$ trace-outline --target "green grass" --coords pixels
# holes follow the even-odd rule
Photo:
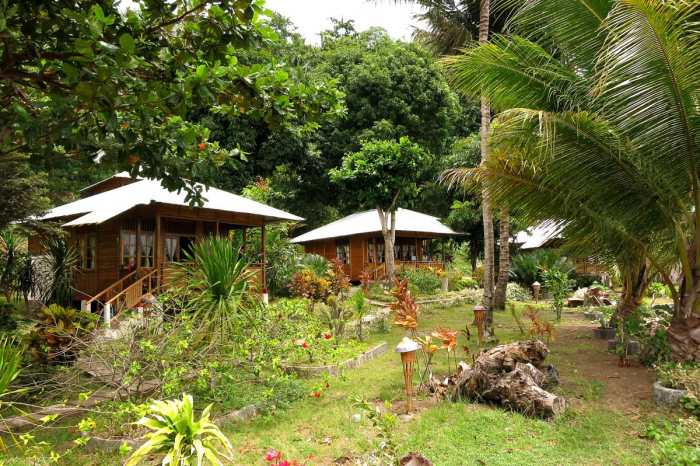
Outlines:
[[[594,373],[584,373],[567,361],[567,355],[579,351],[591,351],[605,358],[605,350],[583,335],[558,340],[551,348],[550,362],[561,370],[562,386],[555,391],[574,400],[575,409],[553,421],[542,421],[486,404],[437,402],[421,395],[417,402],[419,409],[412,419],[399,422],[395,433],[403,451],[420,450],[438,466],[485,464],[489,466],[523,464],[552,465],[628,465],[649,464],[654,443],[637,437],[652,422],[659,423],[670,415],[649,408],[634,416],[606,402],[602,395],[606,384]],[[303,460],[312,456],[307,465],[332,465],[336,458],[362,455],[376,448],[376,433],[364,415],[360,423],[353,421],[353,414],[362,413],[349,401],[349,396],[358,394],[380,406],[384,400],[391,400],[397,409],[405,399],[402,370],[398,356],[392,352],[347,373],[343,380],[333,379],[321,398],[305,398],[288,409],[280,409],[251,421],[225,427],[224,432],[232,441],[236,454],[235,465],[263,465],[265,452],[273,449],[282,451],[285,458]],[[447,306],[436,304],[422,306],[419,331],[428,333],[435,324],[460,330],[473,320],[472,306]],[[77,466],[123,464],[116,456],[74,453],[61,461]],[[523,339],[511,315],[506,313],[496,313],[497,336],[501,342]],[[401,329],[393,327],[389,333],[369,335],[368,344],[388,340],[391,349],[406,333]],[[55,445],[74,438],[68,429],[54,433],[46,440]],[[445,354],[441,352],[434,359],[436,373],[446,373],[447,364]],[[476,352],[476,329],[470,326],[473,336],[469,344],[471,352]],[[310,392],[322,379],[303,381]],[[458,359],[472,359],[459,347]],[[544,311],[545,319],[553,319],[553,312]],[[460,345],[467,341],[460,335]]]

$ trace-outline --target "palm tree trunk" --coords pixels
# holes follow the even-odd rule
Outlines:
[[[615,310],[610,320],[611,326],[615,326],[618,322],[624,322],[636,311],[641,307],[645,295],[654,277],[650,273],[652,266],[646,259],[642,259],[637,266],[629,266],[621,269],[625,272],[625,281],[621,298],[618,302]]]
[[[487,310],[485,318],[486,327],[492,326],[493,321],[494,279],[494,252],[495,248],[493,228],[493,220],[491,208],[488,198],[488,193],[484,189],[482,203],[482,210],[484,230],[484,287],[483,304]],[[489,150],[488,142],[490,131],[490,109],[486,97],[481,97],[481,161],[483,165],[488,158]],[[480,9],[479,42],[484,43],[488,42],[490,4],[490,0],[481,0]]]
[[[502,208],[501,215],[499,236],[500,242],[499,267],[499,273],[494,295],[494,310],[505,310],[510,259],[509,240],[510,235],[508,211]]]

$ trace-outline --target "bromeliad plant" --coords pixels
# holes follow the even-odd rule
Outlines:
[[[231,462],[233,454],[231,443],[221,432],[219,428],[210,420],[209,415],[212,405],[205,408],[199,420],[195,419],[192,396],[184,394],[182,400],[156,401],[151,407],[153,417],[144,417],[136,423],[154,431],[146,435],[148,441],[134,452],[124,466],[136,466],[151,456],[162,457],[162,464],[176,466],[222,465],[222,458]]]

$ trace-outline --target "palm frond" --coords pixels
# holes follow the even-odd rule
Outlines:
[[[447,57],[443,61],[454,87],[460,92],[474,98],[484,95],[488,97],[490,104],[497,109],[505,109],[519,107],[551,111],[575,110],[587,101],[585,82],[575,69],[567,67],[553,57],[538,44],[517,36],[509,39],[495,34],[490,43],[473,45],[465,49],[463,54]]]

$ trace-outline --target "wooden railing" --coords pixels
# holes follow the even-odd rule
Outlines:
[[[365,272],[369,274],[373,279],[375,281],[383,279],[386,277],[386,264],[385,262],[377,264],[368,264],[365,268]]]
[[[444,263],[441,261],[407,261],[395,260],[395,266],[397,273],[403,271],[407,269],[424,268],[430,267],[436,269],[444,270]]]
[[[110,300],[116,295],[120,293],[127,287],[131,285],[136,276],[139,271],[135,270],[110,286],[90,299],[86,301],[86,305],[90,306],[93,302],[97,302],[103,305]]]
[[[111,312],[110,316],[112,320],[116,319],[121,312],[133,308],[140,300],[145,293],[151,293],[157,285],[158,269],[156,268],[138,278],[129,286],[105,303],[105,305],[110,306]],[[145,272],[142,268],[142,272]]]

